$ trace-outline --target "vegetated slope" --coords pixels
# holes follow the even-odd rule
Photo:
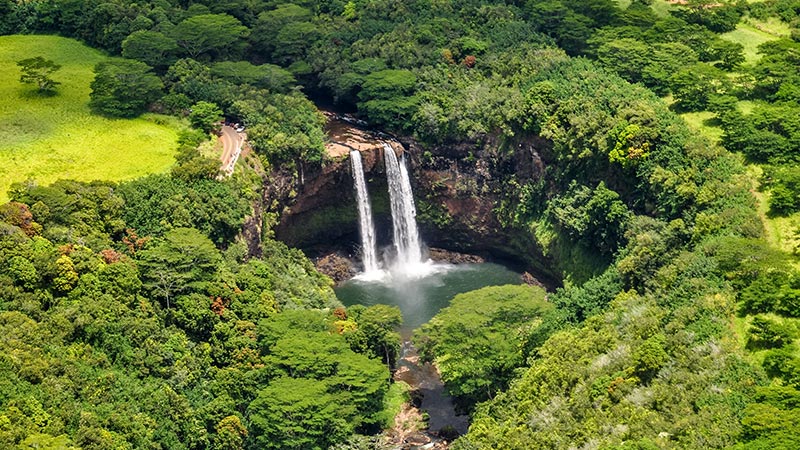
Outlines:
[[[402,321],[399,309],[385,306],[344,310],[334,296],[330,279],[319,274],[301,252],[269,239],[264,241],[264,259],[243,260],[248,249],[223,230],[239,229],[251,207],[247,199],[234,195],[244,190],[236,181],[184,181],[157,174],[126,183],[59,181],[48,187],[27,186],[17,192],[17,201],[0,206],[0,401],[0,448],[151,448],[156,449],[327,448],[357,432],[372,433],[392,420],[383,410],[390,375],[381,355],[396,355],[400,337],[391,330]],[[137,199],[150,199],[145,213]],[[147,233],[138,233],[129,226],[138,226]]]
[[[353,109],[372,123],[417,138],[422,161],[433,166],[444,157],[433,148],[451,148],[447,156],[477,174],[496,173],[501,199],[495,210],[508,236],[536,241],[569,277],[564,289],[552,295],[555,335],[530,341],[508,359],[491,385],[457,386],[471,400],[497,397],[478,407],[471,432],[457,444],[463,448],[638,447],[720,448],[742,443],[774,448],[796,436],[800,376],[793,317],[800,313],[798,277],[783,254],[766,246],[741,159],[698,138],[652,93],[573,55],[590,55],[630,82],[640,82],[661,96],[671,92],[681,108],[700,111],[711,103],[728,111],[726,140],[749,157],[792,161],[798,128],[777,127],[773,110],[756,111],[746,119],[733,113],[727,73],[743,61],[742,48],[718,36],[738,24],[741,5],[707,8],[699,1],[657,15],[642,1],[619,11],[611,1],[531,0],[520,7],[500,1],[457,1],[434,6],[426,0],[400,2],[375,0],[367,3],[315,2],[292,5],[217,3],[185,10],[163,4],[103,4],[75,1],[62,8],[29,10],[6,3],[31,28],[81,36],[94,45],[142,59],[166,71],[170,100],[214,102],[247,124],[256,149],[266,161],[301,168],[321,162],[319,121],[301,92],[290,89],[295,80]],[[271,299],[244,295],[261,306],[236,312],[236,317],[212,318],[206,297],[240,283],[223,271],[199,270],[183,289],[201,289],[179,300],[155,286],[158,265],[188,241],[184,226],[194,225],[171,199],[153,204],[175,210],[173,230],[162,230],[154,247],[137,255],[147,287],[141,295],[168,312],[158,318],[182,328],[201,337],[211,326],[225,345],[216,347],[213,392],[225,394],[211,407],[196,390],[185,395],[203,418],[206,435],[234,437],[246,429],[250,445],[269,445],[275,435],[289,438],[284,447],[321,447],[346,434],[282,433],[291,423],[275,426],[293,406],[316,397],[309,420],[319,425],[332,417],[330,393],[342,374],[330,359],[314,360],[314,355],[345,354],[340,338],[319,333],[315,317],[270,316]],[[9,291],[16,294],[8,308],[32,316],[73,294],[74,272],[93,281],[69,254],[47,258],[47,245],[34,236],[24,255],[9,253]],[[779,41],[766,47],[768,64],[753,73],[762,95],[787,102],[779,117],[796,118],[789,103],[796,97],[795,42]],[[17,434],[8,439],[15,444],[37,432],[67,432],[83,445],[93,446],[76,413],[67,409],[64,426],[25,422],[16,411],[38,413],[35,402],[4,403]],[[244,65],[219,64],[228,57],[280,64],[295,75],[275,84],[258,74],[280,71],[255,69],[249,82],[237,74]],[[18,193],[36,221],[61,216],[59,193]],[[40,359],[30,358],[37,364],[10,366],[9,372],[31,377],[18,397],[32,394],[39,403],[50,398],[35,388]],[[60,244],[76,240],[72,211],[43,233]],[[203,446],[188,433],[162,429],[150,439],[162,445]],[[496,193],[478,177],[453,186],[458,195],[477,197]],[[355,396],[347,409],[366,423],[375,420],[376,405]],[[106,415],[96,428],[118,433],[129,443],[139,435]],[[158,369],[147,356],[148,343],[133,342],[135,368]],[[203,49],[191,39],[221,23],[232,25]],[[781,210],[794,208],[795,177],[783,176]],[[285,286],[303,264],[285,264],[271,274]],[[359,328],[341,313],[324,318],[341,332]],[[115,248],[127,248],[118,220],[111,220]],[[130,46],[142,41],[167,50],[155,56]],[[287,330],[302,344],[297,352],[276,336]],[[160,224],[145,214],[125,214],[129,223]],[[350,347],[363,348],[381,335],[355,336]],[[442,358],[449,346],[432,343],[431,358]],[[737,314],[753,321],[750,329],[735,328]],[[243,396],[231,378],[253,381]],[[312,288],[282,305],[294,306],[313,293]],[[764,350],[762,367],[744,349]],[[500,330],[502,314],[483,310]],[[247,375],[230,370],[229,363],[243,363]],[[268,316],[259,327],[243,317]],[[360,392],[382,389],[367,379]],[[173,422],[191,428],[193,415]],[[487,372],[494,370],[490,356],[482,355]],[[177,387],[184,379],[180,373],[168,377]],[[367,364],[361,373],[382,375]],[[134,22],[149,32],[134,35]],[[82,334],[66,338],[89,343]],[[225,256],[236,260],[235,246]],[[257,83],[269,92],[246,87]],[[193,387],[205,388],[203,376]],[[92,14],[72,14],[84,7]]]
[[[174,161],[177,133],[181,126],[176,119],[165,116],[150,115],[132,120],[112,120],[91,113],[87,105],[95,64],[109,57],[74,40],[55,36],[1,36],[0,37],[0,120],[0,200],[5,200],[10,184],[31,178],[44,184],[60,179],[95,180],[117,180],[130,179],[150,173],[166,171]],[[42,56],[63,66],[51,76],[60,83],[55,96],[39,96],[33,86],[20,83],[17,61],[35,56]]]

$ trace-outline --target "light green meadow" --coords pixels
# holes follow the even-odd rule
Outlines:
[[[166,171],[174,162],[177,134],[183,125],[172,117],[151,114],[135,119],[108,119],[91,113],[88,107],[90,88],[95,64],[109,57],[74,40],[55,36],[15,36],[0,36],[0,202],[8,201],[7,192],[12,183],[32,179],[41,185],[65,178],[87,181],[98,179],[116,181],[134,178],[150,173]],[[25,85],[19,82],[20,71],[15,61],[40,55],[63,66],[51,77],[62,83],[57,88],[57,95],[49,97],[39,95],[34,85]]]

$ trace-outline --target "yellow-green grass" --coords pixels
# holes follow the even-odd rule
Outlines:
[[[675,6],[666,0],[657,0],[652,3],[651,8],[655,11],[656,15],[662,17],[666,17],[669,15],[669,11]]]
[[[722,38],[742,45],[744,49],[745,62],[749,64],[755,63],[761,56],[757,53],[758,46],[769,41],[779,39],[778,35],[771,34],[756,27],[748,23],[740,22],[737,26],[735,30],[722,34]]]
[[[757,104],[756,102],[749,100],[741,100],[737,102],[737,108],[741,113],[746,115],[751,113]]]
[[[717,115],[709,111],[702,111],[698,112],[691,112],[679,114],[686,121],[690,128],[709,139],[712,143],[719,143],[723,132],[721,128],[713,123]]]
[[[405,381],[398,381],[391,384],[388,391],[384,397],[383,406],[383,410],[380,414],[383,427],[387,429],[391,428],[394,424],[395,418],[402,410],[404,404],[410,400],[410,392],[411,388]]]
[[[0,202],[7,201],[7,191],[12,183],[32,179],[41,184],[47,184],[60,179],[73,179],[87,181],[98,179],[116,181],[134,178],[150,173],[165,171],[173,164],[178,130],[183,126],[178,120],[165,116],[151,114],[135,119],[109,119],[91,113],[88,104],[94,65],[109,57],[74,40],[55,36],[15,36],[0,36],[0,144]],[[39,95],[34,86],[20,84],[19,79],[20,73],[15,61],[40,55],[63,66],[51,77],[62,84],[57,87],[57,95],[49,97]]]
[[[763,21],[750,17],[748,17],[743,21],[757,29],[777,37],[790,37],[792,28],[789,24],[776,17],[770,17]]]
[[[797,234],[800,229],[800,212],[784,217],[768,215],[769,205],[769,192],[763,192],[758,189],[758,186],[754,186],[753,193],[757,201],[757,209],[765,228],[765,236],[769,244],[775,248],[791,253],[800,247],[800,235]],[[749,170],[753,179],[756,180],[760,179],[763,173],[762,168],[756,165],[750,165]],[[795,265],[800,269],[800,261],[796,261]]]
[[[669,12],[674,6],[666,0],[655,0],[651,6],[657,16],[662,17],[668,16]],[[629,7],[633,0],[616,0],[617,6],[621,9],[625,9]]]

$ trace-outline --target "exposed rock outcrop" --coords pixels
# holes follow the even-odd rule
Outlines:
[[[351,278],[358,273],[353,262],[351,259],[339,252],[332,252],[317,258],[314,261],[315,266],[319,272],[329,276],[334,282],[339,283]]]

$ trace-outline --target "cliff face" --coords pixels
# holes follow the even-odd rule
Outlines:
[[[479,143],[466,143],[450,146],[423,147],[408,138],[404,143],[412,162],[419,222],[425,241],[429,245],[457,251],[505,259],[525,270],[530,270],[549,285],[557,285],[561,275],[554,272],[552,261],[546,256],[528,231],[504,225],[498,216],[498,209],[504,199],[504,193],[509,192],[509,180],[516,180],[521,183],[542,178],[545,168],[539,148],[546,149],[545,142],[532,141],[514,145],[512,150],[501,150],[500,143],[490,140]]]
[[[294,182],[286,183],[293,178],[289,173],[273,173],[271,182],[283,188],[274,189],[268,194],[272,212],[277,213],[278,219],[274,227],[276,237],[289,245],[311,251],[328,248],[351,249],[358,241],[358,220],[354,187],[348,147],[345,152],[341,152],[323,167],[304,170],[302,177],[294,176]],[[361,150],[363,164],[374,213],[379,221],[389,214],[387,185],[383,172],[383,145],[374,145]],[[336,143],[337,148],[341,149],[344,144]]]
[[[546,143],[533,141],[514,145],[512,150],[501,151],[499,143],[491,141],[446,146],[424,147],[410,139],[401,139],[404,150],[407,154],[418,213],[417,217],[425,243],[429,246],[506,260],[522,270],[529,270],[548,285],[557,285],[560,277],[553,269],[554,265],[543,253],[529,231],[503,226],[496,213],[510,179],[528,181],[542,176],[545,169],[539,148],[546,150]],[[303,173],[303,184],[298,179],[289,190],[264,189],[270,197],[267,202],[280,217],[274,229],[278,239],[314,254],[333,249],[352,251],[358,246],[357,211],[349,155],[337,157],[322,168]],[[379,140],[375,146],[360,148],[377,228],[379,245],[388,245],[391,232],[391,218],[383,159],[383,147]],[[285,180],[287,175],[272,175]]]

